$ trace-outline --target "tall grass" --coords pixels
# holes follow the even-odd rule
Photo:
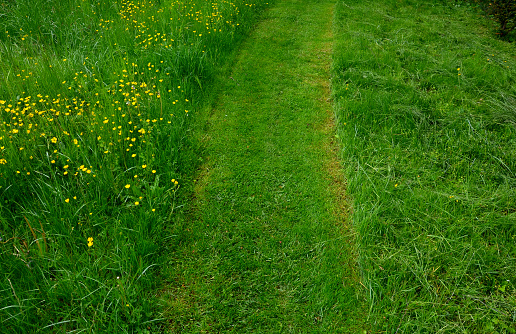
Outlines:
[[[353,219],[358,235],[361,269],[371,308],[369,321],[374,332],[391,333],[514,333],[516,320],[516,130],[514,118],[516,92],[514,46],[492,38],[487,23],[465,4],[460,2],[382,0],[378,1],[339,1],[336,19],[338,41],[335,54],[333,87],[349,183],[349,193],[354,198]]]
[[[4,332],[154,332],[160,329],[160,312],[156,296],[161,253],[164,244],[172,237],[161,232],[174,221],[174,211],[180,204],[182,182],[196,166],[188,130],[214,74],[243,36],[248,32],[257,16],[268,4],[263,1],[209,1],[95,0],[21,1],[0,1],[0,269],[0,326]]]

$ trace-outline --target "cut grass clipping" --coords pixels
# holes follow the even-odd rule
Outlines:
[[[69,0],[65,1],[21,0],[17,1],[0,1],[0,322],[1,331],[10,333],[59,332],[121,333],[148,330],[155,332],[160,326],[156,299],[152,292],[161,283],[157,276],[162,246],[168,240],[159,233],[174,219],[174,210],[178,205],[185,179],[196,166],[187,130],[191,119],[195,118],[198,98],[215,71],[250,28],[256,17],[267,5],[264,1],[111,1]]]
[[[466,332],[471,333],[514,333],[516,318],[516,119],[515,46],[492,38],[490,24],[464,3],[439,1],[344,1],[337,4],[336,35],[338,40],[334,58],[334,76],[333,87],[350,195],[354,199],[353,222],[357,230],[363,279],[368,290],[371,312],[369,319],[374,332],[407,333]]]

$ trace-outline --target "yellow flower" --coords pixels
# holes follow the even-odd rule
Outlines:
[[[52,143],[57,143],[58,139],[55,137],[54,136],[51,140]]]
[[[70,201],[68,197],[66,200],[65,198],[65,202],[68,203],[70,203],[68,202]]]
[[[125,187],[125,188],[129,189],[127,188],[130,188],[131,185],[130,184],[126,184]]]
[[[138,206],[139,204],[138,200],[137,202],[136,200],[135,205]]]
[[[91,247],[93,244],[93,239],[92,237],[88,237],[87,239],[87,243],[88,247]]]

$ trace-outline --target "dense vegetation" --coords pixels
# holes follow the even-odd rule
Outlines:
[[[168,240],[160,232],[174,220],[174,212],[185,176],[191,174],[196,162],[188,129],[199,103],[199,98],[216,71],[250,28],[258,15],[268,4],[264,1],[233,1],[75,0],[53,1],[0,1],[0,200],[0,316],[3,332],[61,331],[119,333],[125,331],[156,331],[159,316],[154,289],[160,285],[157,276],[162,247]]]
[[[516,29],[516,0],[471,0],[471,3],[476,4],[483,10],[484,10],[488,17],[492,18],[497,24],[498,31],[497,33],[503,38],[508,37],[509,33]]]
[[[343,1],[338,4],[336,20],[337,42],[334,58],[334,93],[350,195],[354,199],[353,220],[358,236],[361,269],[372,312],[368,318],[374,332],[399,333],[435,333],[439,332],[482,333],[515,333],[516,316],[516,95],[514,45],[501,41],[492,33],[491,24],[464,2],[386,0],[382,1]]]

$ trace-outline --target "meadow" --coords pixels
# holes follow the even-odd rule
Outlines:
[[[188,1],[120,0],[4,1],[0,2],[0,269],[0,306],[1,332],[18,333],[52,332],[87,333],[157,332],[162,325],[159,303],[159,275],[163,252],[170,236],[162,232],[175,221],[175,211],[185,203],[184,189],[189,189],[188,179],[198,165],[195,138],[189,133],[199,110],[206,103],[213,80],[220,68],[228,64],[236,47],[268,4],[264,1]]]
[[[516,333],[516,66],[514,32],[503,41],[496,36],[496,28],[471,2],[435,0],[335,1],[335,7],[313,0],[284,2],[268,19],[292,30],[317,30],[311,12],[333,19],[333,47],[328,33],[318,37],[326,52],[332,49],[331,89],[333,102],[349,206],[333,201],[330,210],[344,210],[353,233],[343,236],[340,223],[325,230],[309,220],[325,202],[323,180],[313,187],[302,175],[288,183],[299,163],[274,165],[275,147],[256,143],[256,161],[246,158],[240,170],[223,173],[206,180],[198,175],[206,155],[206,119],[217,97],[220,73],[237,64],[234,77],[222,92],[235,94],[244,105],[259,95],[269,107],[254,108],[264,119],[272,109],[276,125],[285,127],[275,144],[303,151],[314,136],[308,100],[298,92],[300,78],[322,79],[300,71],[313,68],[312,59],[295,58],[306,35],[277,34],[266,25],[267,38],[290,51],[273,50],[256,42],[259,53],[235,61],[240,45],[270,4],[262,0],[243,1],[97,0],[0,0],[0,333],[151,333],[173,331],[194,332],[254,328],[312,332],[344,332],[350,328],[372,333]],[[236,103],[232,114],[242,113],[242,119],[221,117],[215,129],[229,137],[236,153],[246,151],[237,143],[256,140],[250,125],[260,125],[267,141],[272,131]],[[266,166],[264,202],[258,203],[250,190],[245,172],[256,172],[256,166]],[[255,57],[278,59],[283,71],[288,61],[296,66],[271,80],[272,66],[266,70]],[[305,112],[295,137],[289,125],[296,107]],[[228,174],[238,176],[226,192]],[[228,123],[246,135],[222,129]],[[308,228],[290,226],[306,218]],[[279,187],[268,179],[272,172],[281,183]],[[204,200],[203,186],[215,201]],[[288,202],[298,194],[306,194],[296,203]],[[219,135],[220,153],[227,147]],[[304,159],[317,166],[317,156]],[[315,231],[319,241],[315,245],[310,233]],[[316,221],[333,221],[323,215]],[[263,219],[266,210],[272,218]]]
[[[390,333],[516,333],[516,311],[516,68],[515,45],[497,38],[497,26],[485,18],[479,10],[466,1],[344,1],[337,4],[335,21],[336,43],[334,48],[333,89],[349,195],[353,198],[352,221],[356,231],[362,280],[370,309],[368,320],[371,332]]]

